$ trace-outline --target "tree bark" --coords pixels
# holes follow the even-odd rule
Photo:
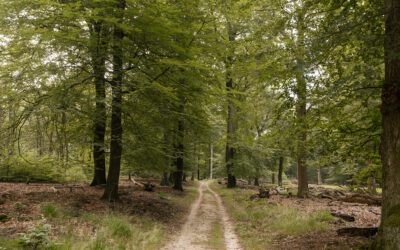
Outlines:
[[[320,167],[318,167],[317,170],[317,185],[321,185],[322,184],[321,171]]]
[[[381,109],[382,119],[381,157],[383,170],[382,174],[383,190],[382,196],[383,198],[380,234],[381,232],[381,241],[382,249],[400,249],[400,0],[385,0],[385,7],[386,15],[385,26],[386,30],[385,37],[385,80],[381,95],[382,103]]]
[[[234,135],[236,130],[235,121],[235,114],[236,108],[234,103],[232,99],[233,99],[234,95],[232,93],[233,89],[234,90],[232,74],[232,69],[233,59],[231,54],[228,54],[226,61],[226,86],[228,102],[227,127],[226,155],[226,165],[228,181],[227,182],[227,187],[232,188],[236,187],[236,179],[234,175],[234,165],[233,161],[235,156],[235,149],[233,145],[234,143]],[[228,23],[228,32],[229,42],[235,41],[236,37],[236,33],[232,28],[230,23]]]
[[[256,177],[254,179],[254,186],[259,186],[259,179],[260,178]]]
[[[284,158],[281,156],[279,159],[278,174],[278,186],[282,187],[282,178],[283,168],[283,164]]]
[[[106,183],[105,139],[106,125],[106,109],[105,100],[106,96],[105,85],[105,71],[106,49],[107,43],[103,33],[103,22],[94,22],[90,35],[91,43],[91,60],[93,71],[95,87],[95,110],[93,122],[93,148],[94,170],[94,174],[91,186],[101,185]]]
[[[180,98],[179,111],[177,134],[176,158],[176,169],[174,173],[174,184],[173,189],[183,191],[183,187],[182,183],[183,179],[184,159],[183,160],[184,154],[184,146],[183,142],[184,138],[184,116],[183,118],[184,110],[184,99],[182,91],[182,87],[183,87],[184,82],[182,79],[181,83]]]
[[[123,30],[117,25],[115,25],[113,35],[114,39],[113,50],[113,79],[111,84],[112,90],[112,106],[111,129],[110,158],[108,177],[106,187],[103,198],[109,201],[114,201],[118,199],[118,188],[121,164],[122,146],[122,132],[123,134],[122,125],[122,92],[123,70],[123,56],[122,43],[124,36]],[[126,4],[125,0],[119,0],[117,3],[117,14],[121,23],[123,20],[124,11]]]
[[[297,133],[297,162],[298,184],[298,197],[304,197],[308,195],[308,190],[307,167],[306,163],[307,153],[306,145],[307,135],[307,126],[306,122],[307,109],[306,105],[307,101],[307,85],[305,77],[305,63],[304,59],[305,55],[304,34],[304,13],[302,9],[298,10],[297,23],[297,28],[298,36],[297,40],[296,63],[296,80],[297,84],[296,89],[297,98],[296,107]]]
[[[213,146],[214,145],[210,144],[210,173],[209,178],[212,179],[213,179]]]
[[[271,178],[272,185],[273,184],[275,184],[275,173],[272,173]]]
[[[160,186],[169,186],[169,179],[168,172],[164,171],[161,179]]]

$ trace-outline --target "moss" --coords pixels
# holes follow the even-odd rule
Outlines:
[[[392,207],[391,207],[387,213],[385,214],[389,215],[384,218],[384,227],[400,227],[400,205],[396,205]]]

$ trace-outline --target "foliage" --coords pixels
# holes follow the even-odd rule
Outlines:
[[[35,226],[29,233],[23,234],[21,235],[20,240],[20,244],[24,247],[26,247],[30,249],[41,249],[47,245],[48,245],[50,241],[48,237],[51,230],[51,225],[44,223],[40,223]]]

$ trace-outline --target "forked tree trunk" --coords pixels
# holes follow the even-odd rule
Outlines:
[[[118,199],[118,189],[120,172],[122,149],[122,106],[122,91],[123,69],[123,59],[122,42],[124,35],[123,30],[117,25],[115,25],[113,35],[114,39],[113,50],[113,77],[111,86],[112,88],[112,106],[111,129],[110,158],[108,177],[105,191],[102,198],[110,201],[114,201]],[[117,3],[117,13],[121,23],[123,20],[124,11],[126,4],[125,0],[119,0]]]
[[[106,106],[105,101],[106,97],[105,84],[105,68],[106,50],[107,42],[104,36],[105,31],[102,22],[94,22],[90,33],[91,45],[91,60],[95,84],[95,109],[93,123],[93,148],[94,170],[94,174],[91,186],[106,184],[105,151],[106,114]]]
[[[282,187],[282,178],[283,168],[283,164],[284,158],[281,156],[279,159],[278,174],[278,186]]]
[[[381,221],[381,249],[400,249],[400,0],[385,0],[386,19],[385,24],[386,29],[385,38],[385,80],[382,92],[382,104],[381,108],[383,129],[382,133],[381,152],[382,165],[383,169],[382,175],[383,189],[383,199]]]

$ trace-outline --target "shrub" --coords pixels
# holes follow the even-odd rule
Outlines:
[[[20,240],[20,244],[24,247],[26,247],[32,249],[40,249],[45,246],[49,244],[50,240],[49,242],[48,236],[51,229],[51,225],[43,223],[36,225],[35,228],[28,233],[24,234],[21,235]]]

